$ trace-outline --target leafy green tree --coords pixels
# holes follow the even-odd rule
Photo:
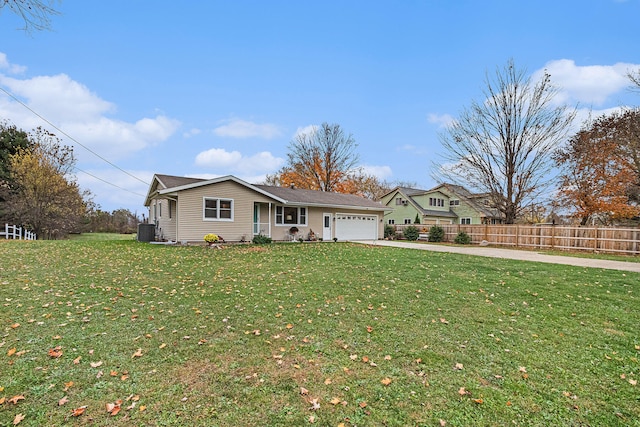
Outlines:
[[[28,148],[31,144],[28,137],[28,134],[5,121],[0,123],[0,221],[6,221],[6,208],[5,203],[8,196],[9,189],[12,187],[12,183],[10,169],[10,156],[16,154],[18,150]]]

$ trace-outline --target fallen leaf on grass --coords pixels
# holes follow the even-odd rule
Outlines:
[[[460,387],[458,391],[458,394],[462,396],[468,395],[472,394],[470,392],[465,389],[465,387]]]
[[[373,327],[369,326],[367,326],[367,328],[366,328],[368,333],[372,333],[373,331]]]
[[[307,395],[309,393],[308,389],[304,388],[305,387],[300,387],[300,394],[303,395]]]
[[[87,406],[81,406],[81,407],[73,409],[71,415],[75,417],[78,417],[85,413]]]
[[[24,421],[25,416],[23,414],[19,413],[18,415],[17,413],[13,421],[13,425],[15,425],[19,424],[23,419]]]
[[[439,420],[439,424],[441,427],[445,427],[446,425],[446,421],[441,419]]]
[[[5,403],[6,399],[5,397],[0,397],[0,405],[3,405]]]
[[[381,382],[383,385],[388,386],[390,383],[391,385],[392,380],[390,378],[386,377],[385,378],[381,380]]]
[[[364,408],[367,407],[367,403],[363,401],[358,404],[358,405],[360,408]]]
[[[463,364],[461,363],[456,363],[454,367],[454,370],[463,370],[464,368]]]
[[[131,356],[131,358],[135,358],[142,357],[143,354],[141,348],[138,348],[136,352]]]
[[[78,356],[77,358],[73,360],[73,364],[77,364],[75,365],[79,364],[82,357],[83,356]]]
[[[97,361],[99,362],[91,362],[90,365],[92,368],[96,368],[101,366],[104,363],[101,361]]]
[[[17,395],[7,400],[8,403],[11,403],[15,405],[19,402],[17,401],[23,400],[25,399],[24,395]]]
[[[74,382],[72,381],[68,381],[70,382],[64,383],[64,391],[68,391],[74,384]]]
[[[57,358],[61,357],[63,353],[61,349],[61,346],[57,346],[48,350],[48,355],[52,358]]]
[[[636,386],[637,384],[637,380],[633,379],[629,379],[628,381],[632,386]]]
[[[478,404],[483,404],[483,399],[479,398],[477,399],[473,399],[474,402]]]
[[[441,323],[446,324],[450,323],[444,318],[441,318],[439,319]]]
[[[312,407],[309,409],[314,411],[320,409],[320,405],[317,398],[313,399],[309,402],[312,404]]]
[[[331,404],[333,405],[337,405],[341,403],[341,399],[337,397],[333,397],[330,401]]]
[[[67,396],[65,396],[58,401],[58,406],[62,406],[69,402]]]
[[[11,356],[15,354],[17,350],[15,347],[10,349],[7,352],[7,356]]]
[[[20,323],[15,323],[11,325],[12,330],[13,329],[17,329],[16,328],[20,327]]]
[[[119,400],[114,403],[107,403],[106,405],[106,409],[108,413],[112,416],[116,415],[120,412],[121,408],[122,400]]]

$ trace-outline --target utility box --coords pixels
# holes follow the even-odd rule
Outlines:
[[[155,241],[155,224],[141,223],[138,224],[137,239],[140,242],[150,242]]]

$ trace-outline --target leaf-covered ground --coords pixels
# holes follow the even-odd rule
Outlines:
[[[366,426],[457,426],[640,425],[640,315],[638,296],[639,274],[338,243],[229,246],[219,251],[200,247],[166,247],[128,241],[0,242],[0,425],[163,425],[275,426],[280,425]]]

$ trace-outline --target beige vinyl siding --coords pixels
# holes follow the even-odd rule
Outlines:
[[[228,241],[240,241],[243,237],[247,240],[251,240],[252,236],[254,201],[268,203],[272,200],[233,181],[226,181],[215,185],[198,187],[179,192],[178,213],[178,230],[179,240],[194,241],[202,241],[205,234],[210,233],[218,234]],[[233,200],[233,221],[212,221],[203,219],[203,201],[205,197],[228,199]],[[260,220],[267,222],[268,215]]]
[[[177,234],[175,214],[175,203],[174,203],[168,199],[157,199],[154,201],[156,204],[156,212],[158,216],[156,219],[156,229],[160,239],[167,240],[176,241]],[[171,202],[171,211],[169,205]]]

